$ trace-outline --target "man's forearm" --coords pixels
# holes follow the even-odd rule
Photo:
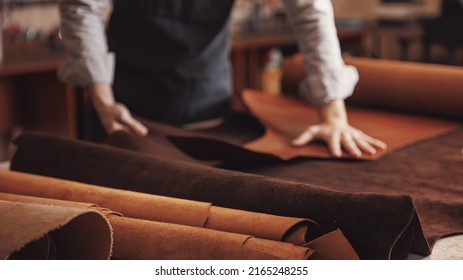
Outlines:
[[[341,55],[341,52],[336,30],[332,6],[330,1],[326,0],[284,0],[288,14],[292,24],[299,43],[300,50],[304,58],[305,66],[308,76],[301,84],[300,93],[303,98],[315,105],[320,106],[332,100],[345,99],[351,95],[358,80],[358,73],[354,67],[345,65]]]
[[[111,85],[107,84],[94,84],[89,87],[89,91],[92,102],[97,111],[101,108],[111,106],[115,104],[115,100]]]
[[[332,122],[330,123],[336,122],[342,124],[346,124],[348,123],[347,114],[345,106],[344,100],[336,99],[338,100],[332,100],[327,103],[326,103],[321,106],[319,111],[320,115],[320,120],[323,122]]]

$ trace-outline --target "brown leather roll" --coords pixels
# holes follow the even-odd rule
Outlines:
[[[212,206],[210,203],[160,196],[95,186],[74,182],[9,171],[0,171],[0,192],[4,192],[32,196],[63,200],[64,205],[69,206],[71,201],[95,204],[121,213],[125,216],[134,218],[213,229],[223,231],[250,235],[260,238],[289,242],[299,245],[305,244],[312,239],[321,235],[322,231],[316,223],[307,219],[285,217]]]
[[[252,259],[270,259],[303,260],[307,259],[313,254],[313,250],[307,247],[296,246],[292,244],[256,238],[248,235],[231,233],[195,227],[156,222],[123,217],[109,210],[99,208],[106,215],[111,224],[114,238],[112,250],[112,257],[116,259]],[[56,255],[60,258],[78,258],[88,259],[101,252],[102,248],[110,249],[104,241],[106,231],[99,231],[98,223],[92,219],[84,223],[69,222],[70,229],[63,228],[61,233],[53,233],[53,239],[56,246]],[[37,197],[0,193],[0,208],[4,205],[8,206],[10,201],[17,204],[34,202],[33,207],[29,211],[35,211],[43,206],[58,207],[65,213],[77,209],[96,208],[91,204],[81,203]],[[23,231],[28,232],[37,229],[31,221],[22,217],[17,217],[19,226],[29,225]],[[54,220],[53,216],[49,215],[38,219],[41,226]],[[6,239],[7,241],[20,239],[25,235],[18,231]],[[42,239],[30,245],[36,249],[41,248],[47,239]],[[84,231],[91,231],[94,236],[100,237],[100,243],[96,243],[94,239],[88,237]],[[2,248],[8,248],[11,243],[1,239]],[[16,211],[7,207],[8,217],[12,216]],[[7,231],[12,223],[9,218],[6,225]],[[349,250],[355,255],[351,247]],[[25,211],[25,216],[30,213]]]
[[[459,67],[428,64],[408,62],[381,60],[364,58],[345,57],[346,64],[353,65],[358,69],[360,78],[353,95],[347,101],[352,104],[375,108],[380,108],[420,113],[453,118],[463,120],[462,106],[463,102],[463,69]],[[284,91],[295,93],[299,83],[306,75],[302,59],[299,54],[285,61],[283,83]]]
[[[24,200],[20,197],[9,194],[0,194],[0,258],[27,259],[106,259],[110,257],[112,242],[111,229],[107,219],[100,213],[90,208],[90,205],[64,202],[56,205],[52,203],[43,203],[40,198],[28,198]]]
[[[255,238],[250,236],[207,229],[128,218],[114,217],[109,219],[114,229],[114,258],[121,259],[192,259],[200,260],[215,259],[269,259],[304,260],[309,258],[313,252],[310,248],[297,246],[287,243]]]

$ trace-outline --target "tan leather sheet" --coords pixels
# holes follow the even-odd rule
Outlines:
[[[110,257],[112,241],[110,225],[102,214],[84,205],[73,204],[72,207],[64,206],[69,203],[55,205],[47,203],[37,203],[35,198],[22,200],[10,194],[0,194],[0,238],[1,242],[0,251],[0,259],[106,259]]]
[[[114,241],[112,249],[112,257],[116,259],[278,259],[301,260],[309,258],[314,252],[310,248],[297,246],[289,243],[261,239],[246,235],[230,233],[195,227],[156,222],[123,217],[109,210],[100,208],[98,210],[106,215],[112,226]],[[98,232],[95,223],[75,224],[73,230],[67,234],[74,234],[66,240],[57,240],[58,256],[72,251],[70,258],[78,258],[89,259],[93,252],[99,252],[101,248],[110,248],[107,243],[92,243],[93,247],[85,245],[81,242],[75,242],[76,238],[85,240],[87,238],[82,231],[91,229],[93,235],[104,237],[104,232]],[[59,200],[11,194],[0,193],[0,202],[28,203],[32,201],[39,207],[43,206],[60,207],[60,211],[66,212],[70,209],[78,209],[95,208],[95,205]],[[10,234],[14,237],[22,235],[17,229]],[[16,223],[24,226],[24,219],[19,217],[20,222]],[[327,237],[333,239],[331,243],[336,244],[337,238]],[[79,256],[75,252],[83,254]],[[356,256],[350,248],[354,257]]]
[[[283,241],[301,245],[305,244],[312,239],[321,235],[322,231],[316,223],[307,219],[284,217],[212,206],[208,203],[167,197],[94,186],[80,183],[9,171],[0,171],[0,192],[10,193],[95,204],[119,212],[128,217],[168,223],[187,225],[250,235],[260,238]]]
[[[330,158],[331,155],[325,144],[311,143],[303,147],[295,147],[290,142],[310,125],[317,123],[319,119],[317,109],[290,97],[280,96],[274,96],[253,90],[245,90],[242,95],[243,100],[251,112],[266,126],[266,133],[261,137],[244,145],[244,147],[252,151],[274,155],[284,160],[300,157],[307,157]],[[418,141],[426,139],[454,129],[460,125],[456,122],[411,115],[356,108],[349,108],[348,115],[350,124],[368,134],[385,142],[389,146],[386,150],[373,155],[363,155],[361,159],[366,160],[373,160],[381,157],[387,153]],[[351,158],[349,154],[344,151],[343,158]]]

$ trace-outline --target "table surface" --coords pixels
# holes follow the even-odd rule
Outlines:
[[[434,246],[432,254],[426,257],[421,256],[412,254],[409,255],[408,259],[413,260],[422,260],[420,259],[427,260],[463,260],[463,235],[456,235],[454,236],[446,237],[438,240]]]

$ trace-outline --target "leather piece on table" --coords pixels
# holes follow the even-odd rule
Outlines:
[[[201,227],[223,231],[251,235],[259,238],[289,242],[298,245],[302,245],[319,236],[323,233],[319,225],[312,221],[306,219],[283,217],[213,206],[209,203],[159,196],[95,186],[52,178],[20,173],[11,171],[0,171],[0,192],[61,200],[64,206],[69,206],[70,201],[90,203],[116,211],[128,217],[170,223]]]
[[[113,233],[112,257],[116,259],[245,259],[276,259],[303,260],[308,258],[314,252],[310,248],[298,246],[292,244],[256,238],[248,235],[236,234],[188,226],[178,225],[123,217],[109,210],[100,208],[111,224]],[[0,193],[0,201],[6,201],[26,203],[32,201],[37,204],[42,205],[65,207],[64,209],[77,209],[96,208],[93,204],[75,202],[5,193]],[[68,245],[75,246],[73,239],[67,239],[65,244],[57,238],[55,242],[61,245]],[[59,253],[66,249],[75,251],[75,247],[60,249]],[[92,251],[93,247],[85,247],[85,251]]]
[[[115,147],[127,149],[161,157],[205,164],[215,166],[220,165],[222,159],[227,159],[227,163],[234,162],[242,162],[243,159],[248,159],[248,164],[254,164],[260,162],[266,162],[278,160],[275,156],[260,153],[256,153],[236,146],[237,143],[243,143],[251,141],[264,133],[265,129],[255,118],[246,114],[231,114],[225,118],[224,123],[216,127],[200,130],[192,131],[138,118],[149,130],[147,137],[139,136],[124,132],[118,132],[108,136],[103,143]],[[179,151],[179,147],[188,152],[188,155],[183,152]],[[180,143],[176,145],[177,136]],[[185,137],[189,141],[182,141]],[[237,133],[229,133],[233,131]]]
[[[156,122],[139,118],[148,129],[149,131],[148,139],[152,134],[174,136],[208,136],[213,135],[215,138],[230,141],[234,143],[243,143],[248,142],[255,138],[255,136],[264,134],[265,129],[258,120],[246,113],[231,113],[225,116],[222,123],[213,127],[190,130]],[[236,133],[229,133],[234,132]]]
[[[146,154],[150,154],[163,157],[180,160],[188,162],[198,162],[198,161],[183,153],[176,149],[165,136],[160,134],[154,130],[150,130],[148,137],[143,137],[139,136],[129,133],[121,131],[112,134],[105,139],[104,144],[121,148],[142,152]]]
[[[242,143],[236,143],[222,139],[207,135],[205,136],[197,134],[193,136],[183,136],[179,135],[173,136],[169,135],[168,137],[173,144],[179,149],[185,153],[199,160],[206,161],[213,161],[220,162],[215,166],[230,165],[241,165],[267,164],[277,162],[282,160],[278,157],[268,153],[256,152],[249,149],[243,148]]]
[[[420,215],[423,230],[431,246],[441,237],[453,234],[463,233],[463,161],[462,156],[463,140],[463,129],[456,130],[396,151],[387,155],[377,161],[348,161],[326,160],[295,160],[279,164],[263,166],[248,166],[239,170],[246,172],[277,177],[283,179],[289,179],[317,185],[328,186],[333,189],[352,192],[373,192],[393,195],[398,194],[411,196]]]
[[[352,96],[346,102],[372,108],[380,108],[405,111],[453,118],[463,120],[463,111],[460,106],[463,102],[463,96],[461,92],[463,85],[463,71],[461,67],[428,64],[410,62],[382,60],[363,58],[345,57],[346,64],[353,65],[358,69],[360,78]],[[302,57],[297,55],[286,60],[284,64],[283,88],[286,92],[295,93],[300,82],[306,75]]]
[[[196,260],[219,259],[271,259],[302,260],[306,259],[313,253],[311,249],[281,242],[255,238],[250,236],[193,227],[127,218],[111,217],[111,223],[115,229],[114,234],[114,257],[118,259],[192,259]]]
[[[362,259],[386,259],[392,256],[404,259],[409,252],[405,249],[394,255],[390,253],[402,239],[402,235],[409,226],[414,227],[414,236],[410,246],[415,253],[424,254],[430,253],[419,224],[417,215],[412,199],[404,195],[388,195],[369,193],[358,193],[340,192],[307,184],[270,178],[177,161],[170,160],[100,145],[31,134],[24,134],[15,140],[18,149],[12,160],[12,170],[21,171],[117,188],[125,188],[129,185],[132,190],[143,192],[202,201],[209,201],[218,206],[292,217],[309,218],[317,222],[325,231],[341,230]]]
[[[314,253],[312,254],[311,259],[316,260],[351,260],[359,258],[354,252],[355,252],[351,246],[346,240],[340,230],[336,230],[329,233],[309,242],[306,246],[312,249],[314,249]],[[343,252],[344,254],[336,253],[338,252]],[[332,253],[336,252],[335,254]]]
[[[108,259],[110,255],[112,242],[110,226],[104,216],[94,210],[83,208],[69,207],[3,200],[12,198],[4,194],[0,199],[0,209],[2,225],[0,229],[0,258],[5,259],[10,256],[24,259],[45,258],[68,259]]]
[[[299,157],[328,158],[332,156],[324,143],[311,143],[302,147],[291,146],[291,140],[295,138],[311,124],[316,124],[319,119],[317,109],[294,99],[290,97],[269,95],[259,91],[251,90],[245,90],[242,95],[242,99],[252,113],[266,126],[266,133],[261,137],[241,146],[248,151],[274,156],[282,160],[288,160]],[[389,148],[374,155],[364,154],[361,159],[366,160],[374,160],[400,148],[443,133],[456,128],[462,124],[452,121],[435,119],[426,117],[356,108],[348,109],[350,124],[368,134],[385,142]],[[215,159],[236,162],[236,155],[241,156],[242,160],[262,156],[243,151],[238,152],[239,148],[228,143],[215,143],[214,151],[219,150],[223,152],[212,154],[224,157]],[[206,147],[212,140],[206,138],[202,144],[200,137],[175,137],[173,142],[191,155],[206,154],[201,147]],[[348,153],[343,152],[343,158],[352,158]]]

